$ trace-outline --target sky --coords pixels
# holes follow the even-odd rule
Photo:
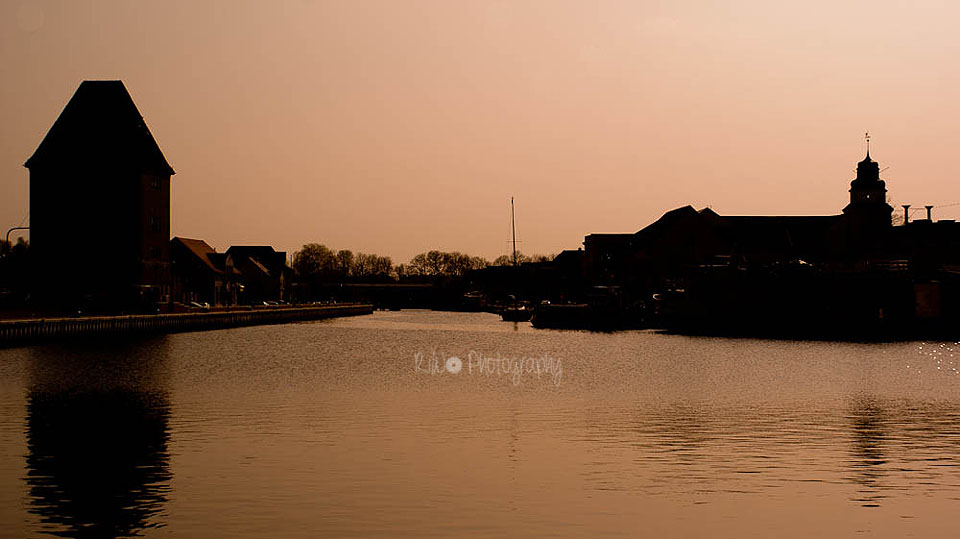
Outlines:
[[[588,233],[635,232],[671,209],[689,204],[729,215],[822,215],[839,213],[848,200],[849,182],[865,152],[864,133],[871,132],[871,156],[880,163],[893,206],[935,204],[934,219],[960,219],[960,165],[953,152],[960,144],[960,31],[960,3],[944,1],[593,1],[406,1],[2,0],[0,12],[0,228],[28,224],[28,171],[22,167],[83,79],[123,79],[173,169],[172,235],[204,239],[221,252],[231,245],[268,244],[291,253],[307,242],[389,256],[398,264],[425,250],[460,251],[492,259],[510,249],[510,196],[515,197],[519,250],[544,254],[579,248]],[[110,230],[89,231],[92,240],[109,236]]]

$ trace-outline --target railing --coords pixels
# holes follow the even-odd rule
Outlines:
[[[101,336],[112,334],[149,334],[200,331],[255,325],[276,324],[336,317],[370,314],[373,310],[372,304],[346,304],[340,305],[268,309],[249,311],[236,311],[166,314],[39,319],[0,321],[0,347],[49,341],[67,338]]]

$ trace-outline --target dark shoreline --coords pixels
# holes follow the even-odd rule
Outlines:
[[[277,324],[337,317],[363,315],[373,313],[373,306],[369,304],[342,304],[336,305],[211,312],[200,312],[168,314],[103,316],[60,318],[40,318],[0,321],[0,348],[10,347],[82,338],[90,338],[119,335],[146,335],[213,330],[255,325]]]

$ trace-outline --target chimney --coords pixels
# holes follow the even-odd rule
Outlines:
[[[932,211],[933,205],[926,205],[925,208],[927,212],[927,219],[928,221],[932,221]]]
[[[908,204],[904,205],[902,205],[902,206],[904,210],[904,225],[906,225],[909,221],[909,208],[912,206]]]

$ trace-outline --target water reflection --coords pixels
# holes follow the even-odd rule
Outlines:
[[[168,450],[170,405],[164,382],[164,366],[167,356],[166,341],[161,338],[145,342],[104,344],[64,347],[37,347],[31,351],[29,368],[30,382],[27,404],[26,434],[28,451],[26,477],[32,506],[29,512],[39,515],[42,532],[63,537],[125,537],[139,535],[144,529],[162,526],[162,511],[167,499],[171,476]]]
[[[887,413],[876,399],[865,397],[856,399],[850,416],[852,440],[851,459],[850,467],[853,473],[853,481],[859,485],[858,495],[854,500],[866,507],[878,507],[881,500],[885,498],[884,491],[885,466],[888,462],[885,453],[888,436],[886,429]]]

